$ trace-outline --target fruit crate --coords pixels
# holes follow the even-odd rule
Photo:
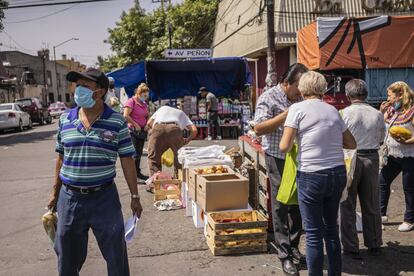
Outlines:
[[[241,254],[265,252],[267,251],[267,227],[268,223],[266,218],[254,209],[253,211],[234,211],[212,212],[207,214],[207,221],[206,232],[207,243],[211,251],[214,256]]]
[[[163,200],[173,198],[180,199],[181,195],[182,181],[181,181],[177,179],[173,179],[169,180],[155,180],[154,183],[154,202],[161,200]],[[170,190],[169,187],[173,187]]]

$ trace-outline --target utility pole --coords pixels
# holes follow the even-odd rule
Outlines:
[[[42,95],[43,104],[47,104],[48,100],[47,94],[47,90],[46,73],[46,58],[49,53],[48,52],[49,50],[43,48],[42,50],[38,51],[38,56],[42,59],[43,73],[43,97]]]
[[[276,54],[275,35],[275,31],[274,8],[274,0],[265,0],[266,4],[267,14],[267,73],[266,80],[271,80],[271,87],[277,84],[276,67]],[[267,85],[270,85],[268,82]]]

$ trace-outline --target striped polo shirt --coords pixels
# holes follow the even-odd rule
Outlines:
[[[116,175],[116,170],[115,166],[117,157],[127,157],[134,156],[135,152],[128,129],[126,121],[123,116],[105,105],[104,111],[100,117],[92,126],[89,131],[86,130],[78,116],[79,112],[79,107],[71,109],[70,111],[61,115],[57,134],[56,151],[64,156],[63,163],[60,173],[60,177],[63,183],[80,187],[91,187],[104,184],[113,180]]]

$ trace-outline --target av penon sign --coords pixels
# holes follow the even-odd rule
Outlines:
[[[175,58],[179,59],[194,58],[208,58],[212,56],[212,50],[210,49],[166,49],[164,54],[165,58]]]

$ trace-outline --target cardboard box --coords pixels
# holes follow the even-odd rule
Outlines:
[[[205,214],[202,208],[194,201],[192,201],[192,213],[194,226],[197,228],[204,228],[205,222]]]
[[[155,180],[154,183],[154,202],[167,199],[171,196],[172,197],[176,196],[181,199],[181,189],[182,183],[180,180],[176,179],[171,179],[173,180]],[[177,188],[173,190],[167,190],[169,185],[173,185]]]
[[[196,170],[199,169],[207,168],[211,168],[213,166],[205,166],[201,167],[196,167],[198,168],[193,167],[186,170],[188,170],[188,175],[189,191],[190,195],[195,202],[197,199],[197,177],[202,174],[198,174]],[[231,168],[227,166],[222,166],[227,169],[227,173],[235,173]],[[212,174],[207,174],[210,175],[214,175]],[[221,174],[216,174],[219,175]]]
[[[221,174],[219,175],[215,174],[213,175],[197,175],[197,194],[196,201],[205,212],[239,209],[243,209],[248,206],[249,186],[248,179],[238,174]]]
[[[183,183],[183,205],[185,206],[186,210],[186,216],[188,217],[192,217],[192,201],[193,201],[189,194],[188,188],[188,184],[187,183]]]

